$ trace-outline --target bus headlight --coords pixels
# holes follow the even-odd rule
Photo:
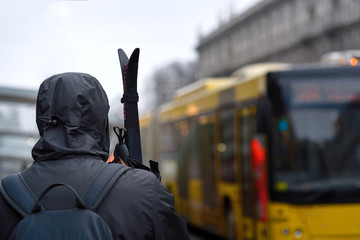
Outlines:
[[[294,234],[295,238],[301,238],[303,234],[302,231],[303,230],[296,230]]]
[[[284,228],[283,230],[282,228],[282,235],[288,235],[289,233],[289,229],[288,228]]]

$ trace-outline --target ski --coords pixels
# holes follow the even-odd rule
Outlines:
[[[138,162],[142,164],[142,159],[141,144],[139,122],[138,108],[138,104],[139,98],[137,90],[137,85],[138,63],[140,50],[137,48],[134,50],[129,59],[124,51],[120,48],[118,49],[118,53],[123,81],[123,86],[124,92],[121,101],[123,103],[124,117],[124,125],[125,129],[124,132],[125,144],[127,147],[129,154],[129,158]],[[125,161],[127,160],[123,159]]]
[[[118,144],[116,144],[114,151],[114,163],[119,163],[121,159],[127,166],[150,171],[161,181],[161,175],[158,167],[159,163],[153,160],[149,160],[150,167],[145,166],[142,162],[142,157],[140,131],[138,108],[137,104],[139,100],[137,89],[137,82],[138,64],[140,49],[136,48],[131,55],[129,60],[126,54],[122,49],[118,49],[118,53],[120,64],[123,81],[123,86],[124,92],[121,101],[124,105],[124,128],[120,128],[116,126],[113,129],[118,138]]]

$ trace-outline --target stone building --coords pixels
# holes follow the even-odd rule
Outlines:
[[[264,0],[246,12],[233,18],[206,36],[199,39],[197,48],[199,60],[199,71],[200,77],[217,76],[227,76],[243,65],[256,62],[271,61],[277,61],[295,63],[319,61],[320,57],[327,52],[351,49],[360,49],[360,0]]]

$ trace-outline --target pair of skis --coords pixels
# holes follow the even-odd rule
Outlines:
[[[141,143],[139,122],[138,107],[139,96],[137,90],[137,86],[138,64],[140,49],[136,48],[131,55],[129,59],[126,54],[122,49],[118,49],[118,53],[120,64],[123,81],[123,86],[124,92],[121,101],[124,105],[124,128],[114,127],[115,134],[117,135],[119,141],[114,150],[114,162],[117,163],[121,160],[130,167],[139,168],[153,172],[160,180],[161,178],[158,168],[158,163],[152,160],[149,161],[150,168],[142,164],[142,158]]]

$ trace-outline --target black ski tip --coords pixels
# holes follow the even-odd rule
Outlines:
[[[135,54],[139,54],[140,52],[140,48],[135,48],[132,54],[132,55]]]
[[[140,50],[139,48],[135,48],[131,55],[129,59],[129,62],[135,62],[137,63],[139,58]]]

